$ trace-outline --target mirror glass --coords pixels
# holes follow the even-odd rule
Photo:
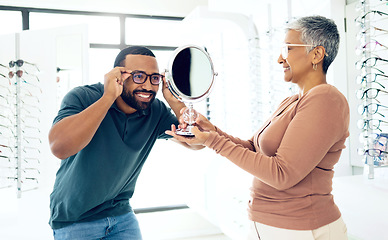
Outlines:
[[[188,107],[184,114],[185,120],[189,125],[187,132],[181,134],[188,136],[192,133],[189,132],[191,126],[195,121],[196,115],[197,115],[192,105],[193,102],[200,101],[207,97],[213,85],[214,79],[217,74],[214,71],[213,64],[209,55],[205,49],[194,45],[186,45],[175,50],[171,59],[167,70],[166,71],[166,78],[169,89],[176,98],[183,102],[187,103]]]
[[[169,65],[166,75],[167,81],[172,92],[176,97],[184,102],[192,102],[199,101],[206,97],[210,91],[213,83],[215,74],[213,69],[213,65],[209,55],[204,49],[193,45],[189,45],[178,48],[174,53]]]

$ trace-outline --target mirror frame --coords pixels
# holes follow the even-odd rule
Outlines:
[[[214,70],[214,66],[209,54],[208,53],[205,49],[199,46],[191,44],[189,44],[177,48],[173,53],[172,57],[171,57],[169,62],[168,67],[165,71],[165,74],[167,85],[170,91],[173,95],[175,97],[182,102],[197,102],[202,100],[208,96],[212,89],[214,85],[215,76],[217,76],[217,74]],[[210,84],[208,88],[204,93],[199,96],[195,97],[189,96],[181,92],[176,85],[173,78],[172,73],[172,69],[174,61],[176,57],[182,50],[186,49],[188,48],[194,48],[200,50],[207,58],[210,64],[211,68],[211,74],[212,72],[211,80]]]

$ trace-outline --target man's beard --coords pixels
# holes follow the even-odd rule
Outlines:
[[[135,90],[131,93],[132,92],[128,92],[124,84],[123,89],[123,91],[121,95],[121,97],[126,104],[133,108],[137,110],[145,110],[150,107],[150,106],[155,99],[155,97],[156,93],[154,91],[140,90]],[[150,93],[152,94],[151,98],[153,98],[148,102],[142,102],[137,100],[135,96],[133,95],[138,92]]]

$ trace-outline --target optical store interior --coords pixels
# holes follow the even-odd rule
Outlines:
[[[0,240],[37,240],[54,239],[52,229],[48,223],[50,215],[49,202],[57,171],[62,161],[51,153],[48,134],[65,94],[75,87],[104,81],[104,75],[113,69],[114,60],[121,49],[131,45],[146,46],[154,52],[161,72],[168,69],[174,52],[178,47],[190,44],[205,47],[212,61],[216,74],[210,94],[203,100],[194,103],[194,108],[211,119],[212,123],[227,133],[242,139],[250,139],[285,97],[298,93],[297,87],[284,81],[282,65],[278,61],[287,23],[300,17],[319,15],[335,20],[340,34],[339,52],[327,73],[327,82],[337,88],[347,99],[350,109],[349,135],[339,161],[335,166],[332,193],[346,224],[349,240],[387,240],[388,191],[388,1],[376,0],[187,0],[69,0],[65,1],[53,0],[0,0],[0,219]],[[192,151],[170,141],[157,140],[138,178],[135,192],[130,201],[138,219],[143,238],[147,240],[242,240],[249,227],[247,205],[252,176],[209,148]],[[156,97],[165,102],[160,88]]]

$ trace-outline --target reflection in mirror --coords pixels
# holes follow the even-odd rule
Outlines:
[[[200,49],[194,48],[185,48],[177,54],[174,60],[172,67],[172,75],[175,84],[178,90],[186,97],[190,99],[195,99],[200,97],[208,92],[211,86],[213,79],[213,71],[211,63],[206,55]]]
[[[193,102],[200,101],[204,99],[209,94],[214,82],[214,77],[217,75],[214,71],[213,64],[209,55],[204,49],[194,45],[188,45],[179,48],[175,51],[169,65],[169,67],[166,71],[166,77],[168,86],[173,95],[182,102],[188,103],[188,108],[183,114],[185,120],[190,126],[184,131],[180,130],[177,134],[188,136],[193,136],[190,131],[191,125],[195,122],[196,114],[195,110],[192,107]]]

